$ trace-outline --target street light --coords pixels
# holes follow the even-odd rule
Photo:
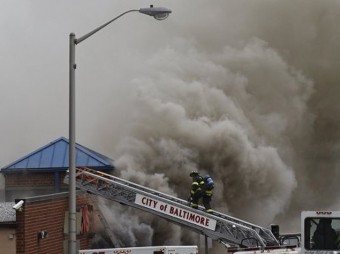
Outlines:
[[[153,7],[152,5],[148,8],[142,8],[138,10],[129,10],[124,12],[108,22],[102,25],[81,37],[77,39],[74,33],[71,33],[69,39],[69,108],[69,244],[68,248],[69,254],[76,254],[76,183],[75,179],[76,175],[76,160],[75,137],[75,71],[76,67],[75,58],[75,46],[85,40],[105,27],[117,19],[126,14],[132,12],[139,12],[143,14],[149,15],[153,17],[158,20],[165,20],[172,11],[168,9],[163,7]]]

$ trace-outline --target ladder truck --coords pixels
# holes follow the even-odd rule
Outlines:
[[[76,170],[76,186],[80,189],[89,193],[126,205],[148,212],[174,223],[187,227],[191,230],[217,241],[227,247],[234,246],[252,247],[279,246],[279,241],[270,230],[216,211],[212,213],[206,213],[201,205],[197,210],[188,206],[188,201],[143,186],[99,171],[84,167],[78,167]],[[69,174],[66,174],[64,181],[67,185],[69,182]]]
[[[187,227],[192,230],[221,243],[226,247],[229,254],[260,254],[265,252],[275,254],[340,254],[340,211],[303,211],[301,214],[301,233],[291,234],[280,234],[279,225],[272,225],[271,230],[250,223],[215,211],[212,214],[204,212],[203,206],[196,209],[189,207],[187,201],[134,183],[105,173],[88,168],[76,168],[76,186],[80,189],[92,194],[100,196],[110,200],[148,212],[174,223]],[[64,181],[67,184],[69,180],[69,175],[67,174]]]

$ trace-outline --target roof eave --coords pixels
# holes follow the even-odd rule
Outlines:
[[[1,173],[7,174],[8,173],[14,173],[33,172],[49,172],[47,173],[56,172],[64,172],[68,170],[70,168],[66,167],[62,167],[58,168],[5,168],[1,169],[0,172]],[[86,166],[86,167],[100,171],[110,171],[114,169],[114,166],[110,166],[106,165],[107,166]]]

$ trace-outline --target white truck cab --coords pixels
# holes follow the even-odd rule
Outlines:
[[[329,252],[336,253],[340,253],[340,211],[306,211],[302,212],[301,219],[301,249],[302,253],[306,254],[319,253],[325,253]]]
[[[340,211],[303,211],[301,214],[301,234],[286,234],[280,235],[278,227],[273,227],[275,230],[274,234],[280,242],[280,246],[273,246],[253,248],[229,248],[227,252],[237,254],[259,254],[263,253],[282,254],[340,254]]]

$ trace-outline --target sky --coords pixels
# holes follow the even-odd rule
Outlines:
[[[216,187],[212,204],[214,209],[262,226],[278,223],[284,231],[298,231],[300,210],[340,209],[338,194],[340,136],[339,73],[340,56],[339,1],[298,0],[294,1],[266,0],[218,0],[211,2],[202,0],[168,1],[72,0],[52,1],[48,0],[22,1],[1,0],[0,5],[1,104],[0,110],[1,126],[0,164],[4,166],[34,150],[61,136],[68,137],[68,60],[69,34],[73,31],[79,37],[127,10],[147,7],[151,4],[172,9],[173,13],[164,22],[136,13],[130,13],[76,46],[76,97],[76,141],[115,160],[116,175],[185,199],[188,195],[190,183],[189,173],[194,169],[215,178]],[[125,233],[126,244],[135,245],[192,243],[193,236],[180,228],[158,220],[150,215],[139,216],[138,212],[128,209],[126,220],[114,220],[124,208],[106,203],[116,229]]]

